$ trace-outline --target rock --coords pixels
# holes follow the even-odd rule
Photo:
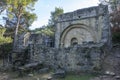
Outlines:
[[[41,80],[38,78],[36,78],[36,80]]]
[[[44,69],[39,69],[38,73],[46,73],[50,70],[47,68],[42,68]]]
[[[65,71],[63,70],[57,70],[53,75],[54,78],[64,78],[66,75]]]
[[[8,76],[7,75],[5,76],[0,77],[0,80],[10,80]]]
[[[48,80],[52,80],[52,77],[51,76],[46,79]]]
[[[115,78],[116,80],[120,80],[120,76],[115,76]]]
[[[32,74],[28,74],[29,77],[33,77],[35,75]]]
[[[106,71],[105,74],[106,75],[115,76],[115,73],[110,71]]]

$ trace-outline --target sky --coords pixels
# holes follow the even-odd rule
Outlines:
[[[58,7],[63,8],[64,12],[64,13],[73,11],[79,9],[88,7],[93,6],[97,6],[99,4],[99,0],[38,0],[35,5],[34,7],[35,9],[34,14],[35,12],[38,18],[37,19],[37,20],[33,22],[32,26],[30,26],[30,29],[40,28],[41,26],[46,25],[47,25],[49,18],[50,20],[51,11],[54,11],[55,7]],[[0,22],[1,24],[1,19]]]
[[[37,15],[38,16],[37,20],[33,22],[32,26],[29,28],[32,29],[39,28],[44,25],[47,25],[48,21],[49,18],[50,20],[50,12],[53,11],[54,11],[55,7],[58,7],[63,8],[64,12],[64,13],[73,11],[79,9],[88,7],[93,6],[97,6],[99,4],[99,0],[38,0],[38,1],[35,5],[35,11],[34,11]]]

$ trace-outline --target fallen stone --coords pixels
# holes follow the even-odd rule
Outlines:
[[[120,80],[120,76],[115,76],[116,80]]]
[[[1,78],[0,76],[0,80],[10,80],[8,76],[2,76]]]
[[[64,70],[57,70],[53,75],[54,78],[65,78],[66,74]]]
[[[115,76],[115,73],[110,71],[106,71],[105,74],[106,75]]]
[[[48,80],[52,80],[52,77],[51,76],[46,79]]]
[[[36,80],[41,80],[38,78],[36,78]]]
[[[32,74],[28,74],[29,77],[33,77],[35,75]]]
[[[42,68],[44,69],[39,69],[38,73],[46,73],[50,70],[47,68]]]

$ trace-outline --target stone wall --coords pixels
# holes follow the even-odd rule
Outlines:
[[[50,36],[43,34],[37,34],[33,33],[30,35],[29,44],[39,44],[49,47],[54,47],[54,38]]]
[[[90,44],[92,43],[88,44],[90,43],[79,46],[81,45],[78,45],[73,47],[63,48],[58,48],[60,49],[46,47],[42,45],[38,44],[31,44],[29,45],[30,53],[31,57],[30,55],[31,62],[43,62],[45,66],[46,65],[54,69],[60,69],[58,68],[64,69],[69,72],[74,71],[82,72],[87,71],[99,71],[101,68],[101,56],[103,53],[102,49],[103,45],[101,44]]]
[[[34,38],[33,36],[32,41],[29,45],[30,62],[41,62],[45,65],[50,67],[54,69],[64,69],[69,72],[73,71],[74,72],[82,72],[87,71],[92,72],[97,71],[101,71],[103,61],[104,57],[108,51],[108,47],[110,47],[111,42],[111,35],[109,22],[108,7],[104,5],[100,5],[96,7],[87,8],[78,10],[60,15],[58,19],[56,24],[55,41],[55,48],[52,48],[48,47],[44,44],[43,43],[44,39],[42,39],[39,35]],[[75,45],[71,45],[71,41],[73,44],[77,44]]]
[[[20,52],[27,47],[29,43],[28,44],[29,40],[30,34],[29,32],[25,32],[20,34],[19,33],[18,38],[16,47],[16,51],[19,52]]]
[[[120,75],[120,44],[115,45],[117,44],[113,44],[113,46],[111,50],[107,56],[105,57],[104,62],[103,64],[105,65],[103,65],[104,71],[107,71],[115,73],[116,75]]]
[[[63,47],[67,47],[71,46],[70,43],[71,39],[75,37],[76,38],[78,39],[78,44],[80,44],[85,41],[87,42],[92,41],[97,43],[101,42],[105,43],[110,44],[110,40],[111,40],[110,38],[111,34],[110,29],[109,16],[108,7],[104,5],[100,5],[98,6],[87,8],[81,9],[71,12],[63,14],[59,16],[57,22],[56,20],[56,25],[55,42],[55,46],[56,48]]]

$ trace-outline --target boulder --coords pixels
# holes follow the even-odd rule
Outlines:
[[[54,78],[64,78],[66,75],[65,71],[63,70],[57,70],[53,75]]]

